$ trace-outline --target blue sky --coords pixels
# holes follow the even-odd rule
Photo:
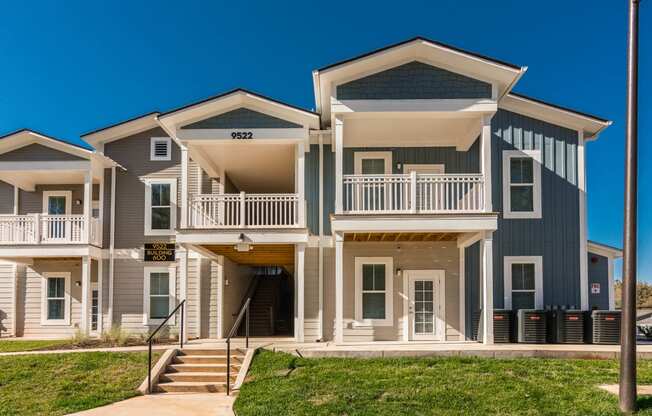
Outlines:
[[[3,23],[0,27],[0,134],[26,127],[76,142],[82,133],[150,111],[168,109],[241,86],[306,108],[314,108],[311,70],[392,43],[420,35],[530,68],[514,90],[614,120],[614,124],[597,141],[588,145],[589,239],[621,247],[622,231],[626,40],[626,1],[596,0],[589,2],[554,0],[542,2],[468,0],[464,1],[340,2],[160,1],[34,1],[2,4]],[[652,231],[651,165],[643,163],[652,156],[649,131],[652,127],[652,80],[644,74],[652,74],[652,8],[642,1],[640,115],[639,278],[652,281],[652,240],[644,237]]]

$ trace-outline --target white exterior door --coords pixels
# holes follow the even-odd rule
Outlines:
[[[445,274],[443,270],[417,270],[413,271],[408,271],[408,314],[409,336],[409,340],[445,340],[445,302],[444,295],[445,291],[444,282],[444,278]]]
[[[442,188],[442,185],[433,183],[418,183],[416,190],[416,202],[418,209],[427,211],[439,208],[440,209],[444,207],[445,193],[445,188]],[[403,167],[405,175],[413,172],[424,175],[439,175],[445,173],[445,164],[405,164]]]

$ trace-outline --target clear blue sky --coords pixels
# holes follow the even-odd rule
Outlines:
[[[151,111],[168,109],[237,87],[244,87],[307,108],[314,108],[311,70],[418,34],[530,68],[514,90],[540,98],[608,118],[615,122],[597,141],[588,145],[589,238],[621,247],[622,229],[627,0],[596,0],[589,2],[554,0],[542,2],[467,0],[439,1],[310,2],[189,1],[33,1],[2,4],[3,21],[0,27],[0,134],[26,127],[76,142],[81,133]],[[652,281],[652,240],[645,237],[652,232],[652,166],[646,162],[652,155],[649,131],[652,125],[652,69],[652,3],[642,1],[640,113],[640,215],[639,278]]]

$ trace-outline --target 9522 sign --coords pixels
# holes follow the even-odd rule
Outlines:
[[[253,132],[249,131],[233,131],[235,132],[231,132],[231,135],[232,139],[237,140],[244,140],[253,139]]]

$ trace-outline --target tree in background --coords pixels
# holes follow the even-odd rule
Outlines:
[[[636,308],[652,308],[652,285],[644,282],[638,282],[636,286]],[[615,298],[616,308],[619,309],[621,308],[622,291],[622,281],[615,281]]]

